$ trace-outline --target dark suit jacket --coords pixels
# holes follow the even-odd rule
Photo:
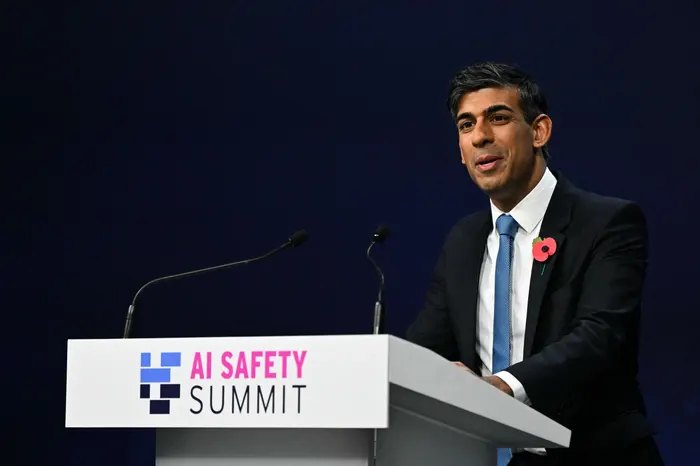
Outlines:
[[[643,287],[647,265],[647,230],[645,217],[640,207],[629,201],[597,195],[577,189],[555,170],[558,182],[542,223],[540,237],[554,237],[558,249],[548,260],[543,275],[540,263],[533,261],[526,322],[524,360],[508,369],[524,386],[534,409],[572,430],[570,449],[550,450],[548,456],[573,455],[582,450],[604,450],[622,448],[653,433],[637,382],[638,338]],[[463,218],[449,232],[438,260],[424,304],[416,320],[408,330],[407,339],[432,350],[453,361],[459,360],[479,374],[480,362],[475,350],[478,282],[487,237],[492,228],[490,209]]]

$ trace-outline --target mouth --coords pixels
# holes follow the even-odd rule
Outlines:
[[[502,162],[503,158],[492,154],[486,154],[479,156],[476,160],[476,167],[479,171],[484,172],[492,171],[498,167]]]

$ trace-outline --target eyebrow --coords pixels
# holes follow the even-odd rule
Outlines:
[[[515,113],[513,109],[508,106],[504,104],[496,104],[498,105],[493,105],[487,108],[484,113],[487,116],[499,111],[507,111],[513,113]],[[474,115],[470,112],[463,112],[457,116],[456,121],[457,122],[464,119],[474,119]]]

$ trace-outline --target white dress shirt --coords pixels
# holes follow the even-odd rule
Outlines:
[[[546,168],[544,175],[535,188],[508,213],[514,218],[519,226],[514,239],[514,243],[511,284],[511,365],[523,361],[525,331],[532,265],[532,244],[534,239],[538,237],[543,219],[557,182],[553,174]],[[482,375],[486,376],[492,373],[492,362],[495,292],[495,274],[496,262],[499,246],[499,234],[495,226],[496,220],[504,213],[491,203],[493,228],[488,237],[481,270],[478,297],[476,351],[480,358]],[[495,374],[511,387],[516,399],[529,405],[530,401],[521,383],[511,374],[505,370]],[[541,454],[544,450],[529,450]]]

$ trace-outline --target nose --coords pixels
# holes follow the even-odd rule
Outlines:
[[[493,142],[493,133],[488,123],[482,120],[476,122],[474,128],[472,132],[472,145],[477,148],[479,148]]]

